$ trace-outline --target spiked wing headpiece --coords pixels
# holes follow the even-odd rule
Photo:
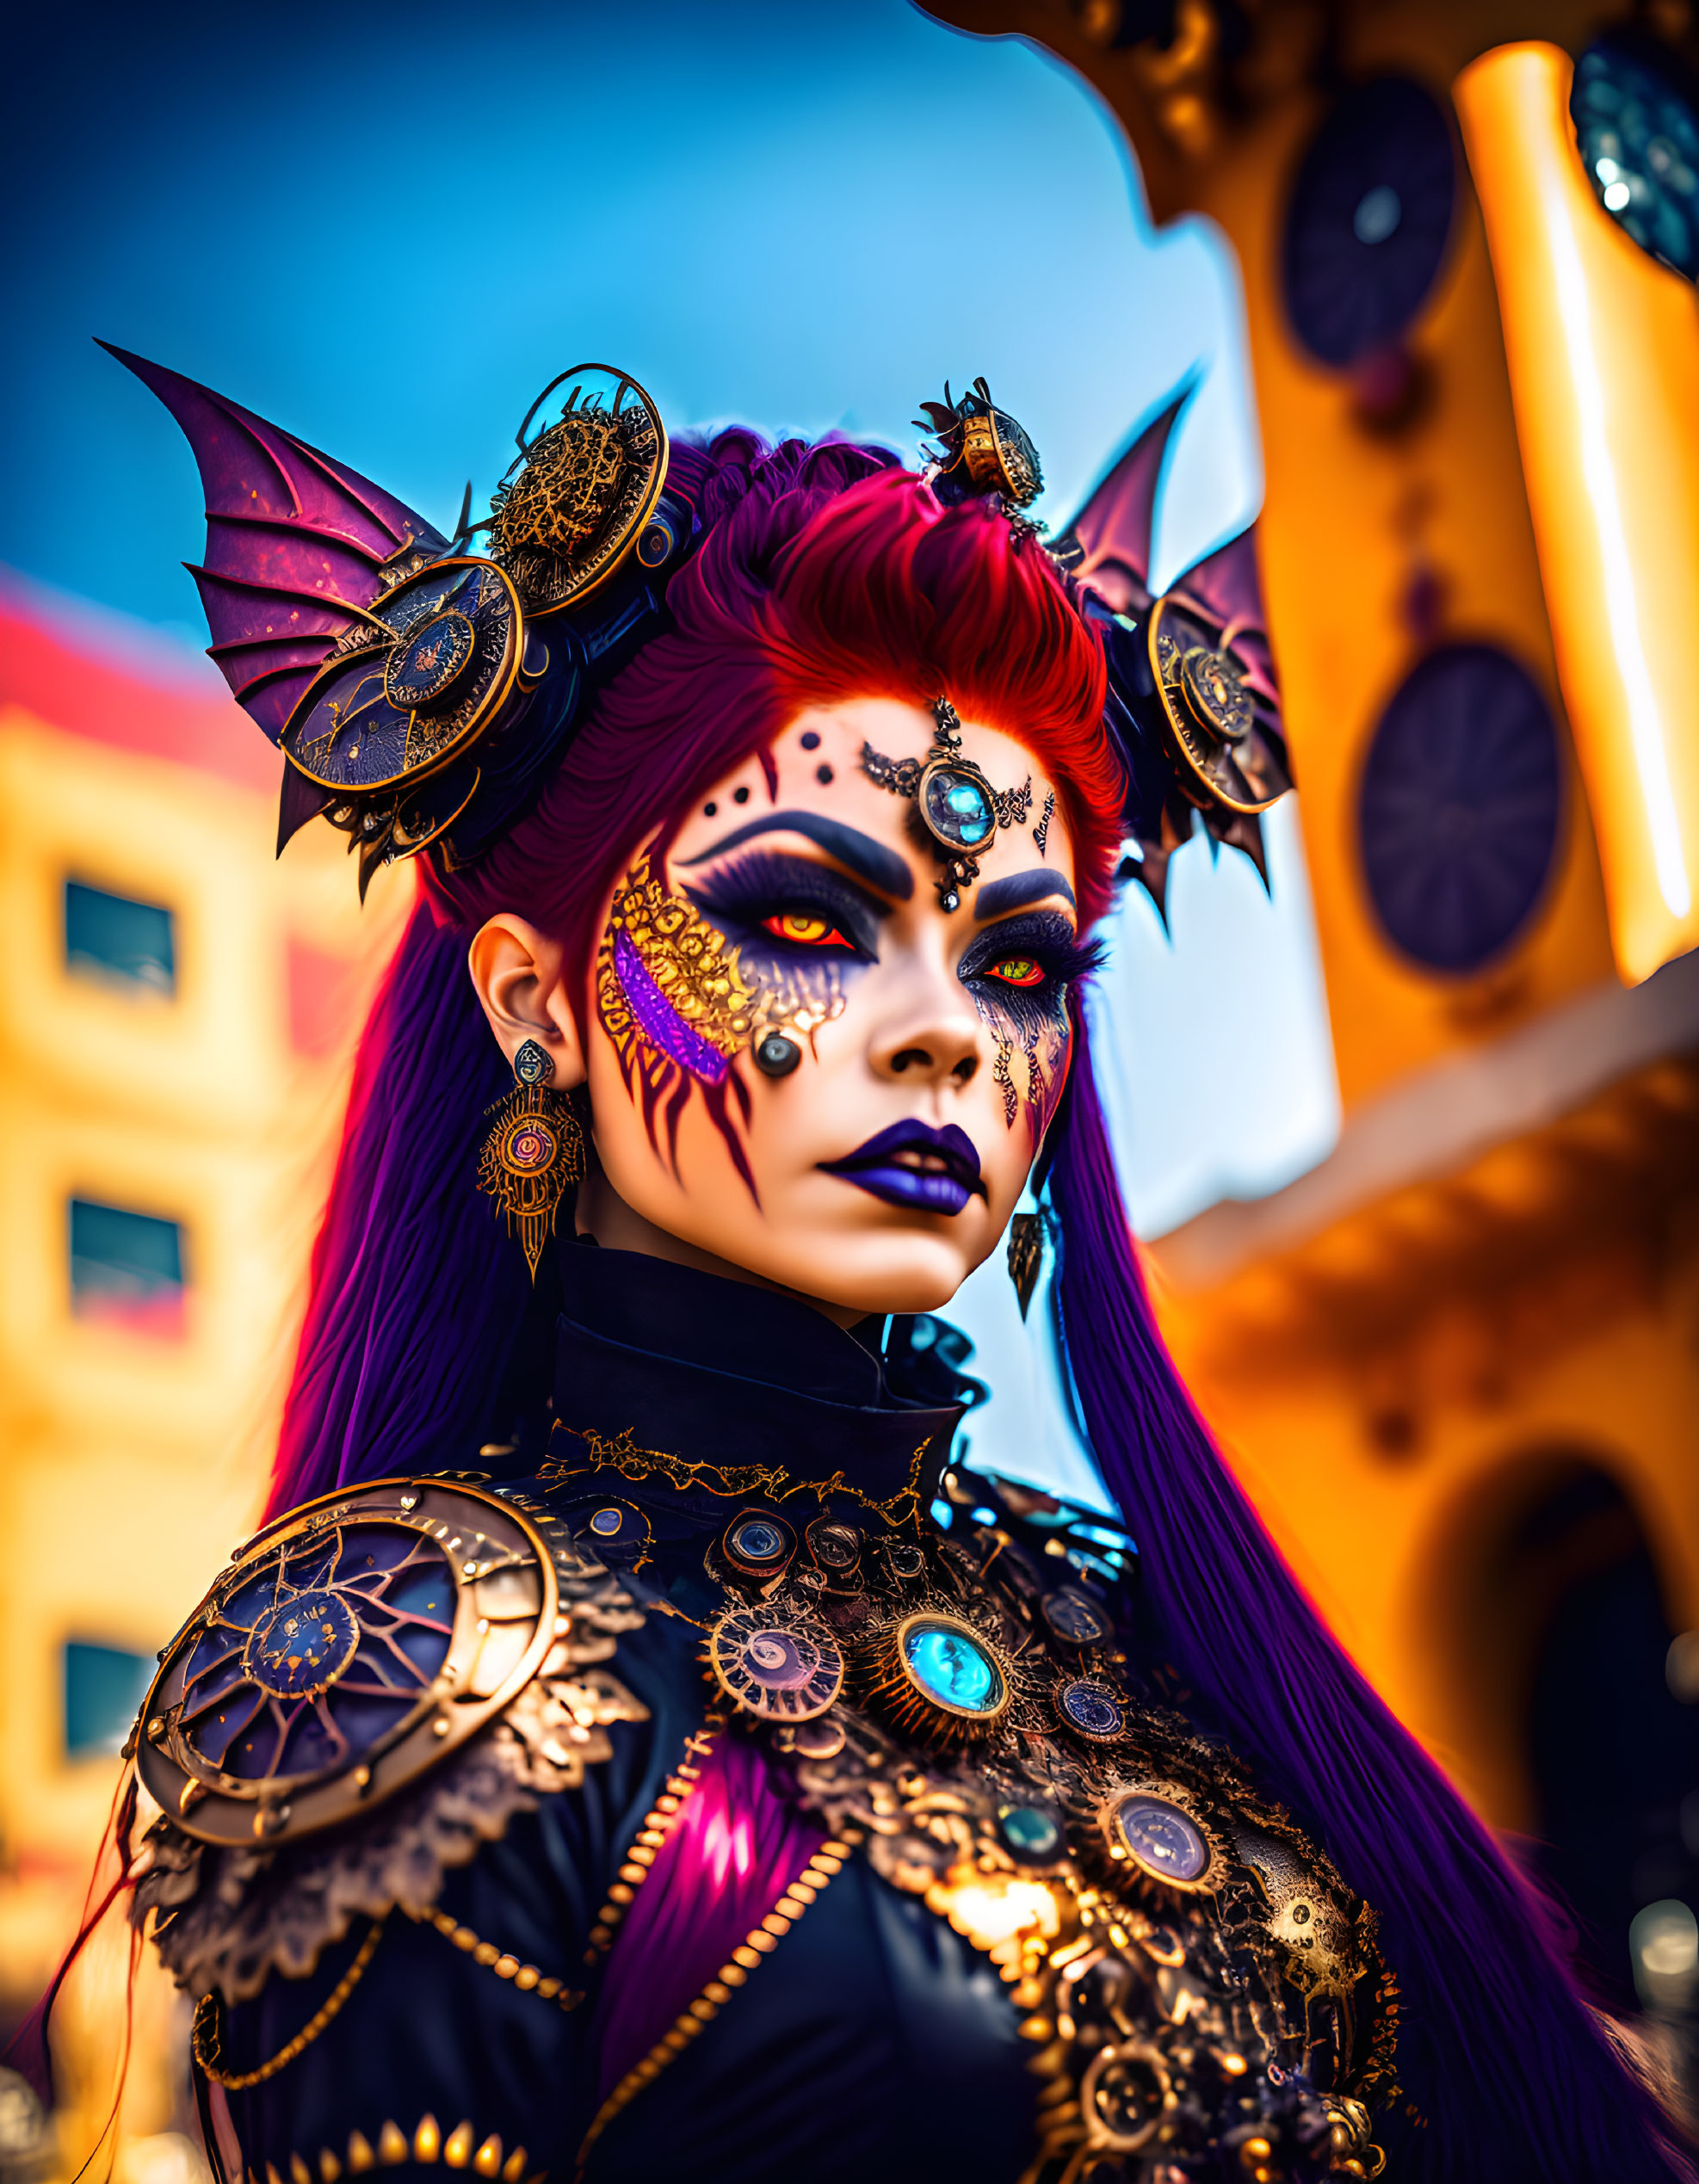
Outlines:
[[[1082,589],[1084,611],[1103,627],[1110,676],[1108,721],[1126,760],[1131,784],[1127,824],[1144,854],[1131,868],[1164,912],[1167,861],[1200,817],[1212,842],[1243,849],[1267,883],[1259,815],[1293,786],[1255,565],[1254,524],[1189,569],[1161,595],[1152,595],[1148,579],[1155,496],[1171,430],[1192,390],[1188,386],[1152,421],[1096,489],[1054,552]]]
[[[213,638],[209,649],[238,700],[285,756],[278,848],[312,817],[324,815],[359,849],[361,893],[376,866],[430,848],[450,870],[481,854],[530,807],[569,743],[592,689],[667,625],[664,583],[692,552],[701,526],[688,498],[668,486],[668,438],[655,404],[630,376],[598,365],[578,366],[551,383],[520,426],[516,455],[483,524],[468,525],[470,491],[453,540],[369,481],[232,402],[168,369],[102,344],[158,395],[187,434],[201,472],[208,528],[205,563],[191,565]],[[1189,389],[1162,413],[1111,470],[1053,553],[1076,581],[1081,609],[1103,628],[1110,676],[1107,721],[1128,768],[1128,830],[1144,851],[1137,873],[1162,910],[1167,861],[1200,812],[1211,839],[1242,848],[1264,873],[1258,814],[1291,786],[1249,530],[1195,565],[1159,598],[1147,584],[1153,503],[1166,442]],[[1038,529],[1018,513],[1042,484],[1036,449],[980,379],[960,401],[925,404],[939,447],[929,476],[944,500],[989,497],[1027,536]],[[569,388],[554,421],[532,429],[548,398]]]
[[[238,699],[286,757],[278,846],[320,813],[348,833],[359,853],[361,893],[376,866],[433,846],[451,867],[479,854],[531,805],[581,717],[588,692],[664,624],[663,584],[693,545],[696,521],[686,502],[666,492],[667,438],[654,404],[629,376],[590,364],[561,375],[535,404],[518,434],[518,453],[484,525],[461,523],[453,541],[374,484],[250,411],[173,372],[104,344],[161,398],[187,434],[201,472],[208,528],[205,563],[192,566],[213,639],[209,650]],[[548,395],[571,384],[558,418],[530,434]],[[487,553],[466,552],[478,532],[488,532]]]

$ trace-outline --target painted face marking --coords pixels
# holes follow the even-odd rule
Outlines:
[[[710,1113],[752,1195],[756,1189],[726,1095],[734,1096],[742,1124],[750,1119],[749,1095],[731,1066],[738,1054],[775,1033],[800,1041],[842,1011],[844,999],[831,962],[824,962],[809,979],[752,978],[744,971],[738,948],[688,901],[670,894],[653,874],[646,852],[614,900],[598,961],[597,1009],[630,1090],[637,1094],[652,1144],[666,1138],[665,1156],[677,1175],[677,1133],[693,1082],[707,1095]]]
[[[1041,1143],[1065,1081],[1072,1041],[1067,1005],[1070,985],[1095,965],[1097,951],[1078,942],[1071,919],[1057,910],[1029,910],[982,928],[963,953],[958,972],[997,1046],[992,1075],[1001,1094],[1005,1126],[1013,1128],[1024,1104],[1012,1065],[1017,1045],[1025,1063],[1024,1107],[1034,1149]],[[1044,870],[987,884],[979,890],[978,908],[1053,897],[1061,876]]]
[[[760,836],[779,831],[793,832],[812,842],[873,889],[898,901],[911,900],[915,881],[908,864],[899,854],[873,837],[823,815],[800,810],[785,810],[751,822],[737,829],[714,846],[683,863],[681,869],[692,870],[719,859]]]
[[[1018,1110],[1018,1101],[1010,1070],[1011,1041],[999,1031],[998,1052],[993,1071],[994,1077],[1002,1092],[1005,1126],[1012,1129]]]
[[[977,891],[973,906],[975,918],[984,922],[1055,897],[1072,906],[1076,899],[1065,875],[1046,867],[984,883]]]

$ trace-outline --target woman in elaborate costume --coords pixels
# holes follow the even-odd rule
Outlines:
[[[720,437],[673,447],[643,390],[595,367],[566,375],[481,525],[447,540],[368,482],[176,374],[127,358],[184,424],[207,482],[213,657],[287,758],[281,839],[319,814],[348,831],[361,867],[417,854],[421,898],[364,1039],[284,1427],[269,1515],[169,1649],[137,1730],[133,1912],[195,2002],[193,2070],[215,2162],[259,2184],[336,2184],[345,2171],[444,2165],[517,2184],[673,2179],[1174,2184],[1190,2179],[1634,2180],[1687,2174],[1669,2125],[1575,1988],[1532,1894],[1322,1626],[1214,1449],[1153,1330],[1094,1089],[1080,995],[1126,836],[1144,841],[1146,885],[1192,815],[1254,854],[1256,812],[1286,785],[1277,714],[1243,553],[1154,601],[1143,581],[1156,440],[1140,444],[1057,551],[1019,514],[1039,484],[1032,447],[985,390],[930,409],[939,442],[924,477],[877,449]],[[931,1315],[1005,1241],[1024,1305],[1048,1237],[1067,1370],[1127,1533],[951,1462],[966,1345]]]

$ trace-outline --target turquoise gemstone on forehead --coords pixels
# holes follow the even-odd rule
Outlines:
[[[924,794],[925,817],[934,833],[950,845],[967,848],[983,842],[995,829],[995,813],[984,785],[966,773],[944,767],[933,774]]]
[[[979,840],[990,829],[990,815],[982,793],[972,782],[962,782],[950,791],[946,800],[949,809],[958,817],[959,830],[965,841]]]
[[[925,1694],[959,1712],[982,1713],[994,1711],[1003,1698],[1001,1675],[989,1652],[966,1633],[944,1625],[921,1624],[909,1632],[904,1645],[910,1670]]]

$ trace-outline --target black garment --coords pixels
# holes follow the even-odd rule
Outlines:
[[[1008,1990],[988,1963],[915,1897],[898,1893],[857,1857],[701,2035],[606,2126],[589,2156],[586,2184],[756,2184],[877,2178],[880,2184],[1012,2184],[1033,2158],[1035,2087]],[[920,1470],[924,1508],[960,1412],[948,1331],[896,1323],[892,1361],[800,1302],[647,1258],[579,1246],[559,1253],[564,1301],[549,1459],[531,1487],[580,1531],[600,1509],[623,1513],[621,1534],[585,1533],[641,1600],[663,1597],[699,1619],[721,1599],[701,1559],[738,1504],[683,1475],[594,1460],[616,1447],[693,1465],[782,1466],[794,1478],[842,1479],[871,1500],[889,1499]],[[596,2107],[598,1972],[570,2014],[497,1977],[431,1928],[392,1915],[369,1968],[331,2027],[273,2079],[228,2099],[244,2163],[266,2184],[326,2179],[322,2150],[346,2169],[352,2132],[379,2153],[386,2121],[410,2139],[427,2111],[445,2140],[465,2120],[475,2147],[498,2133],[505,2162],[522,2145],[525,2175],[569,2181]],[[651,1718],[612,1726],[613,1760],[593,1768],[581,1790],[547,1798],[448,1879],[438,1908],[499,1949],[578,1983],[590,1930],[620,1863],[707,1705],[695,1624],[658,1612],[619,1645],[617,1673]],[[367,1929],[360,1922],[306,1980],[271,1977],[257,1998],[229,2012],[225,2070],[251,2070],[300,2029],[348,1967]]]

